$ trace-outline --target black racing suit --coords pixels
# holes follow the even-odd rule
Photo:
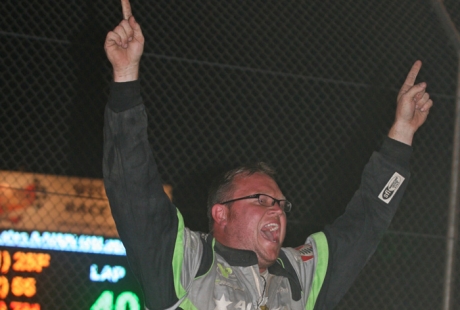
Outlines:
[[[270,309],[331,309],[338,303],[375,250],[382,235],[388,227],[400,201],[409,179],[409,160],[411,147],[386,137],[380,151],[373,154],[362,175],[361,185],[348,205],[344,214],[322,231],[307,238],[306,243],[297,248],[281,248],[279,259],[268,270],[262,282],[255,252],[228,248],[217,242],[212,236],[192,231],[184,227],[182,216],[163,191],[162,184],[147,136],[147,117],[140,93],[139,81],[123,83],[112,83],[109,102],[105,112],[103,169],[105,186],[120,237],[125,246],[130,264],[143,289],[146,309],[246,309],[257,309],[264,304]]]

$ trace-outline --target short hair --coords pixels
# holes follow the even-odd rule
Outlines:
[[[214,205],[230,199],[235,189],[233,182],[236,177],[241,176],[249,176],[258,173],[264,174],[275,180],[275,170],[269,165],[263,162],[257,162],[255,163],[243,165],[218,175],[212,181],[208,191],[207,210],[207,214],[209,222],[209,231],[212,232],[213,228],[214,220],[212,216],[212,208]]]

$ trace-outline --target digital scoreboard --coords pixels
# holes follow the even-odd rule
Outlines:
[[[58,310],[142,310],[144,303],[140,287],[128,265],[124,246],[119,240],[102,179],[97,179],[7,171],[0,171],[0,310],[41,310],[45,309]],[[164,185],[165,191],[172,200],[172,186]]]
[[[21,310],[69,309],[82,310],[138,310],[143,309],[143,299],[140,287],[129,268],[123,245],[118,239],[106,239],[100,236],[32,231],[33,232],[22,232],[9,229],[0,232],[0,310],[14,309]]]

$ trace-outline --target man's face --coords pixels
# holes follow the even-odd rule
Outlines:
[[[269,207],[263,206],[259,204],[258,199],[246,199],[233,202],[228,209],[227,223],[224,229],[225,237],[225,245],[233,248],[251,250],[257,254],[259,266],[262,270],[273,264],[276,260],[285,237],[286,227],[286,216],[277,203],[273,206]],[[265,174],[256,173],[249,176],[238,176],[233,180],[234,192],[231,199],[242,197],[254,194],[265,194],[278,199],[284,199],[283,194],[274,180]]]

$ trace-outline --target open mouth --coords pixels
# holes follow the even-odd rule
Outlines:
[[[279,231],[280,225],[276,223],[269,223],[262,227],[261,232],[262,232],[262,236],[269,241],[274,243],[278,243],[279,241]]]

